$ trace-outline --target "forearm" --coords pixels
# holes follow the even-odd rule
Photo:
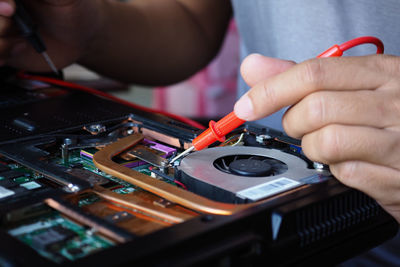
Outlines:
[[[207,64],[212,57],[216,54],[222,42],[231,13],[230,5],[228,0],[137,0],[127,3],[123,3],[110,0],[105,0],[101,7],[103,11],[102,30],[98,32],[79,61],[82,64],[104,75],[123,81],[152,85],[172,83],[183,79],[191,75]]]

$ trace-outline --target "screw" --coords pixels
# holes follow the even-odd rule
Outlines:
[[[257,135],[256,137],[256,141],[261,144],[263,144],[265,140],[270,139],[271,139],[271,136],[267,135]]]
[[[321,171],[324,169],[325,165],[321,163],[317,162],[313,162],[313,165],[314,169]]]

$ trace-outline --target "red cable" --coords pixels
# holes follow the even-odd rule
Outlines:
[[[174,179],[174,183],[180,186],[184,189],[187,190],[187,189],[186,185],[185,185],[179,181],[175,180]]]
[[[212,121],[210,123],[209,128],[196,138],[192,141],[193,147],[188,149],[184,152],[187,152],[194,148],[197,150],[201,150],[218,140],[220,141],[223,140],[224,136],[229,133],[236,128],[243,124],[245,121],[237,117],[234,112],[232,112],[217,122],[216,123]],[[330,48],[322,53],[317,57],[338,57],[343,55],[343,51],[345,51],[355,46],[367,43],[373,43],[377,48],[377,53],[383,53],[383,44],[378,38],[366,36],[367,37],[362,37],[351,40],[341,45],[335,45]],[[184,153],[179,154],[183,155]]]
[[[377,54],[383,54],[384,52],[384,46],[381,40],[375,37],[369,36],[365,36],[363,37],[359,37],[346,42],[338,46],[343,51],[345,51],[353,47],[363,44],[368,44],[366,43],[374,44],[377,48]]]
[[[335,44],[331,47],[319,55],[318,56],[319,58],[332,57],[339,57],[343,55],[343,52],[353,47],[364,44],[369,44],[367,43],[374,44],[377,48],[376,54],[383,54],[384,50],[384,46],[382,42],[382,41],[375,37],[367,36],[364,37],[361,37],[353,39],[344,43],[340,45]]]
[[[192,126],[201,129],[205,129],[204,126],[190,119],[174,114],[137,105],[104,92],[95,89],[64,81],[56,79],[46,77],[30,75],[22,72],[18,74],[18,78],[29,80],[34,80],[43,82],[63,87],[81,91],[85,92],[106,98],[125,105],[147,112],[156,113],[164,115]],[[369,36],[362,37],[356,38],[339,45],[335,45],[330,48],[322,53],[317,57],[322,57],[341,56],[343,52],[353,47],[363,44],[369,43],[374,44],[377,48],[377,54],[382,54],[384,51],[384,46],[381,40],[375,37]]]
[[[181,182],[177,180],[174,180],[173,182],[181,187],[186,190],[187,190],[187,189],[186,185]],[[153,166],[150,166],[149,169],[151,172],[153,170]]]
[[[187,124],[194,127],[201,129],[205,129],[205,127],[199,123],[188,118],[167,112],[153,109],[141,106],[119,98],[107,93],[91,88],[61,80],[53,78],[46,77],[27,74],[23,72],[18,73],[18,78],[26,80],[38,81],[65,88],[84,92],[102,97],[124,105],[141,110],[146,112],[153,113],[157,113],[171,118]]]

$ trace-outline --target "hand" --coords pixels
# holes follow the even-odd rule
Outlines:
[[[247,120],[255,120],[268,115],[286,106],[291,106],[284,116],[282,123],[287,134],[295,138],[301,138],[303,151],[310,160],[329,164],[332,174],[345,184],[362,191],[374,198],[393,216],[400,222],[400,57],[384,55],[378,55],[359,57],[312,59],[296,65],[291,62],[251,55],[242,63],[242,75],[252,89],[235,104],[235,112],[238,117]]]
[[[84,52],[90,42],[95,38],[95,34],[101,27],[101,14],[100,3],[103,1],[91,0],[28,0],[23,2],[26,9],[37,25],[41,35],[48,48],[48,53],[55,62],[58,68],[64,67],[78,60]],[[49,68],[42,58],[33,49],[19,34],[18,30],[13,22],[12,17],[15,11],[15,4],[13,0],[0,0],[0,65],[9,65],[21,69],[32,71],[49,71]]]

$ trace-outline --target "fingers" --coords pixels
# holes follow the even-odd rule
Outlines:
[[[12,16],[14,13],[15,9],[15,5],[14,1],[10,0],[0,0],[0,36],[4,36],[10,33],[10,30],[13,23],[12,20]]]
[[[363,161],[393,168],[400,170],[400,154],[397,152],[400,151],[400,132],[367,127],[336,125],[334,124],[325,127],[319,130],[306,134],[302,140],[302,147],[306,156],[312,160],[328,164],[333,164],[346,161]]]
[[[0,66],[4,65],[7,58],[15,44],[22,39],[15,37],[12,17],[15,11],[15,4],[13,0],[0,0]]]
[[[400,172],[394,169],[369,163],[357,161],[350,161],[330,165],[330,169],[333,175],[339,179],[344,184],[348,186],[362,191],[378,201],[383,207],[387,211],[392,215],[400,222],[400,193],[399,195],[400,187]]]
[[[0,38],[0,66],[3,65],[10,55],[10,54],[17,53],[22,47],[25,48],[26,46],[24,41],[18,38]]]
[[[14,13],[15,9],[15,5],[14,1],[10,0],[1,0],[0,3],[0,16],[7,17],[11,17]]]
[[[254,86],[255,85],[263,80],[278,74],[292,67],[295,63],[291,61],[283,60],[275,58],[267,57],[263,56],[259,54],[251,54],[244,59],[241,65],[241,74],[246,83],[250,86]]]
[[[3,37],[8,35],[12,33],[13,31],[13,23],[11,18],[3,17],[0,16],[0,37]]]
[[[280,73],[287,70],[295,64],[294,62],[275,58],[267,57],[263,56],[259,54],[252,54],[245,58],[241,66],[241,72],[242,76],[246,83],[250,86],[254,86],[262,81]],[[248,99],[247,94],[242,97],[241,101],[238,101],[235,105],[234,110],[236,114],[242,116],[242,118],[251,117],[253,116],[253,105],[250,99]]]
[[[400,96],[397,89],[392,91],[388,90],[368,90],[341,92],[337,91],[321,91],[313,93],[307,96],[301,101],[287,111],[282,121],[285,130],[288,135],[296,138],[300,138],[308,132],[312,132],[329,124],[337,124],[367,126],[379,128],[388,128],[398,124],[399,116]]]
[[[373,90],[382,86],[391,79],[390,72],[399,72],[400,60],[396,57],[377,55],[373,56],[363,57],[330,58],[313,59],[296,65],[284,72],[258,83],[245,95],[235,104],[235,112],[238,117],[247,120],[253,120],[261,118],[271,114],[286,106],[293,105],[309,94],[322,90]]]
[[[400,222],[400,152],[400,127],[399,123],[400,109],[400,57],[377,55],[364,57],[313,59],[291,67],[281,72],[269,69],[268,65],[252,73],[247,71],[264,65],[267,59],[253,57],[243,64],[242,71],[245,80],[254,87],[235,104],[235,112],[238,117],[247,120],[254,120],[271,114],[286,106],[292,106],[285,115],[283,121],[286,132],[293,137],[302,138],[302,147],[305,154],[311,160],[328,164],[334,176],[346,185],[361,190],[377,200],[391,214]]]

